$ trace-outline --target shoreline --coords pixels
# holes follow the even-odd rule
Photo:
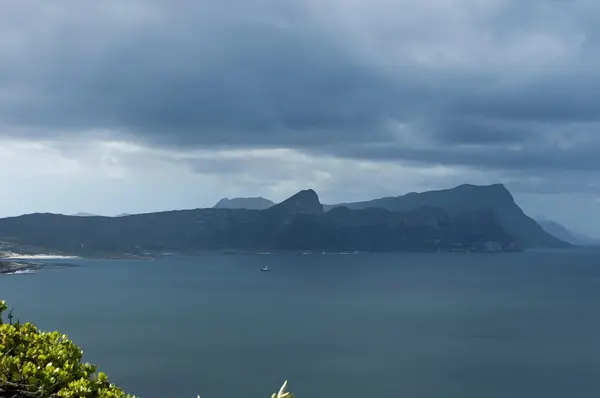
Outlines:
[[[77,267],[78,264],[69,263],[51,262],[40,262],[21,260],[14,260],[0,259],[0,275],[23,274],[31,274],[35,273],[39,270],[46,268]]]
[[[82,259],[78,256],[56,255],[48,255],[44,254],[34,255],[13,254],[0,258],[0,260],[54,260],[77,259]]]
[[[29,273],[33,273],[43,267],[41,264],[29,263],[22,262],[6,261],[0,260],[0,275],[4,274],[5,275],[16,274]]]
[[[419,253],[429,254],[438,253],[519,253],[536,249],[514,250],[438,250],[415,249],[413,250],[379,251],[325,251],[317,250],[313,251],[305,250],[275,250],[271,251],[231,250],[213,250],[186,252],[156,253],[141,255],[124,254],[90,255],[85,256],[67,255],[33,255],[17,254],[0,257],[0,262],[12,262],[43,260],[72,260],[93,259],[116,260],[152,260],[176,256],[229,255],[263,255],[286,254],[309,255],[351,255],[364,254]]]

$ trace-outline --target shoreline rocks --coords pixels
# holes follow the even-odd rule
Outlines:
[[[77,266],[76,264],[66,263],[43,263],[24,261],[4,260],[0,260],[0,275],[5,274],[13,274],[18,272],[22,272],[35,271],[44,268],[69,267],[73,267]]]
[[[42,264],[26,262],[8,261],[0,261],[0,274],[9,274],[14,273],[20,271],[33,271],[42,268]]]

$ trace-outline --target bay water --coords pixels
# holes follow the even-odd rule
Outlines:
[[[144,398],[184,397],[221,398],[229,397],[268,398],[287,378],[297,398],[409,398],[600,397],[600,252],[582,250],[559,252],[533,252],[504,254],[442,253],[328,255],[221,255],[175,256],[154,260],[71,260],[79,267],[51,268],[32,274],[0,276],[0,299],[7,300],[17,317],[47,330],[61,330],[83,348],[85,360],[94,363],[124,390]],[[272,272],[260,272],[267,264]]]

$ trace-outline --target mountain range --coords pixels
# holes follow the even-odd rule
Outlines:
[[[562,245],[560,240],[544,231],[536,221],[526,215],[516,203],[511,193],[501,184],[496,184],[483,187],[465,184],[452,189],[439,190],[420,193],[410,193],[402,196],[385,198],[362,202],[349,203],[327,206],[330,208],[342,206],[355,210],[373,207],[378,207],[399,212],[410,211],[423,206],[428,206],[442,208],[451,215],[455,215],[478,211],[491,211],[497,223],[509,234],[515,237],[524,247],[554,247]]]
[[[535,218],[536,222],[548,233],[566,242],[579,246],[600,246],[600,239],[590,237],[570,230],[558,222],[540,216]]]
[[[338,207],[343,207],[353,210],[359,210],[371,208],[380,208],[395,212],[406,212],[415,210],[421,207],[432,207],[442,209],[452,216],[474,212],[491,211],[499,225],[526,247],[556,247],[564,244],[558,240],[570,243],[577,244],[543,229],[538,222],[527,216],[515,202],[511,193],[501,184],[495,184],[487,186],[480,186],[465,184],[455,188],[417,193],[409,193],[401,196],[381,198],[369,201],[324,205],[325,212]],[[249,208],[250,202],[245,198],[237,198],[228,201],[231,208]],[[260,198],[265,203],[275,204],[268,199]]]
[[[304,190],[284,201],[261,210],[233,208],[246,202],[253,206],[268,205],[268,201],[255,198],[221,201],[215,208],[171,211],[115,217],[88,216],[84,217],[53,214],[33,214],[0,219],[0,242],[11,245],[68,254],[91,255],[112,255],[168,252],[233,251],[402,251],[473,250],[480,251],[519,250],[532,247],[565,247],[569,245],[546,232],[522,211],[504,186],[498,184],[489,186],[463,185],[452,189],[410,194],[370,201],[323,206],[314,190]]]
[[[244,198],[235,198],[231,199],[225,198],[221,199],[213,208],[228,209],[236,209],[259,210],[264,210],[275,205],[275,203],[267,199],[260,197],[248,197]]]
[[[84,217],[97,217],[102,215],[90,213],[84,212],[78,212],[80,213],[73,214],[73,216]],[[115,216],[118,217],[122,217],[127,216],[132,214],[126,213],[122,213]]]
[[[97,216],[99,215],[85,212],[78,212],[80,213],[73,214],[73,216],[84,217],[92,217]]]

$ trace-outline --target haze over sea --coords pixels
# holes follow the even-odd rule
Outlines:
[[[186,397],[267,397],[287,378],[297,397],[391,398],[412,397],[423,398],[598,397],[600,386],[600,252],[582,250],[566,252],[530,252],[510,254],[474,254],[266,255],[209,255],[148,260],[71,260],[81,267],[45,269],[35,274],[0,277],[0,298],[8,301],[21,321],[32,321],[43,329],[61,330],[84,348],[84,359],[96,364],[124,389],[143,398]],[[273,272],[259,272],[267,264]]]

